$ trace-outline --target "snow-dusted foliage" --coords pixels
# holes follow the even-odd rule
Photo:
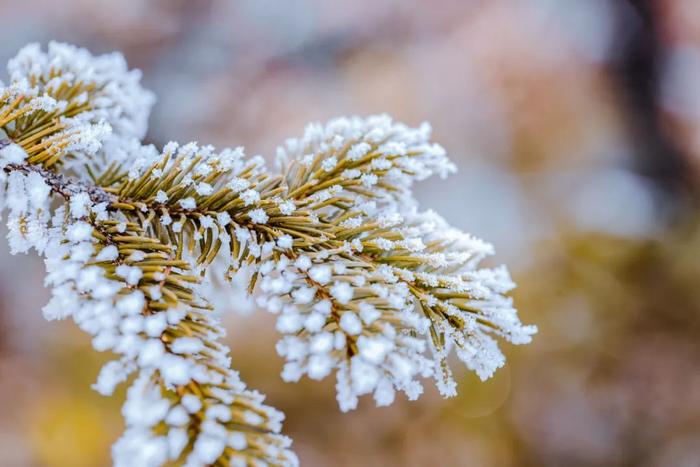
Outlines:
[[[94,57],[88,50],[62,43],[50,42],[45,53],[37,42],[26,46],[7,64],[11,82],[24,94],[43,97],[43,111],[59,110],[66,118],[75,117],[80,120],[92,123],[104,122],[112,128],[116,136],[143,138],[147,130],[147,120],[156,97],[140,85],[141,74],[140,70],[129,70],[123,56],[117,52]]]
[[[282,377],[293,382],[305,374],[317,380],[336,370],[338,403],[343,411],[354,408],[360,395],[371,393],[379,406],[392,403],[396,389],[404,392],[412,400],[422,393],[419,377],[433,377],[442,395],[451,396],[457,392],[446,359],[451,350],[482,379],[488,379],[505,361],[494,335],[518,344],[528,343],[537,328],[521,325],[511,300],[503,294],[515,287],[505,268],[480,269],[479,262],[494,251],[491,245],[452,228],[433,211],[419,212],[409,190],[413,182],[434,174],[444,176],[455,170],[440,146],[429,142],[430,128],[426,123],[414,130],[383,115],[369,118],[336,118],[325,125],[309,124],[302,139],[289,139],[278,151],[287,183],[287,197],[319,224],[333,226],[323,244],[326,248],[301,249],[268,269],[278,271],[262,279],[260,303],[279,315],[277,329],[285,335],[276,349],[287,360]]]
[[[231,365],[227,347],[221,342],[224,332],[210,305],[221,301],[222,289],[257,291],[257,303],[277,315],[278,351],[285,360],[283,380],[320,379],[335,373],[338,403],[343,411],[355,408],[361,395],[372,394],[378,406],[392,404],[397,390],[414,400],[423,392],[421,380],[432,377],[445,397],[457,391],[446,359],[451,351],[483,380],[505,363],[496,339],[527,344],[537,328],[521,324],[507,292],[514,286],[505,267],[481,268],[479,262],[494,251],[489,244],[456,230],[431,211],[420,211],[411,195],[411,184],[433,174],[444,176],[456,170],[441,147],[431,142],[427,123],[414,130],[385,116],[331,120],[327,125],[309,124],[302,139],[289,139],[277,151],[279,174],[267,168],[262,157],[247,157],[241,147],[219,151],[208,145],[168,143],[162,150],[141,143],[153,97],[139,86],[140,73],[128,70],[120,54],[95,57],[83,49],[53,42],[45,54],[36,44],[26,47],[9,64],[10,83],[0,89],[0,201],[7,213],[8,239],[13,254],[34,249],[45,257],[52,298],[43,311],[47,319],[71,318],[92,337],[95,350],[112,352],[117,358],[104,366],[93,387],[106,396],[120,383],[132,380],[123,410],[127,430],[113,447],[114,465],[298,465],[289,439],[280,434],[283,414],[263,404],[263,396],[246,388]]]

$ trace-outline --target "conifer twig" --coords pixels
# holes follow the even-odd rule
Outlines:
[[[52,42],[45,53],[36,44],[25,47],[9,64],[10,84],[0,89],[0,201],[8,213],[9,244],[12,254],[34,249],[44,256],[52,299],[43,309],[46,319],[72,318],[89,335],[96,350],[113,352],[117,358],[104,366],[93,387],[102,394],[111,394],[116,385],[133,377],[123,411],[127,430],[113,447],[113,461],[117,466],[196,465],[298,465],[290,440],[280,433],[283,414],[263,404],[263,396],[246,388],[231,365],[228,349],[221,341],[224,331],[209,301],[213,284],[226,283],[247,270],[247,290],[258,292],[258,304],[278,316],[276,327],[283,336],[276,348],[286,362],[281,376],[287,381],[324,378],[335,371],[338,404],[343,411],[355,408],[361,395],[372,394],[378,406],[392,404],[397,390],[415,400],[422,392],[422,379],[432,378],[446,398],[457,393],[447,358],[451,351],[483,380],[505,363],[496,338],[519,344],[529,343],[537,328],[521,324],[507,292],[514,287],[505,267],[481,268],[479,262],[494,251],[491,245],[452,228],[435,212],[419,210],[411,191],[413,183],[435,174],[444,176],[456,170],[441,147],[430,141],[430,126],[411,128],[384,116],[343,118],[308,125],[301,139],[288,139],[277,151],[277,171],[267,168],[262,157],[246,157],[241,147],[217,152],[210,146],[170,143],[161,150],[141,143],[154,96],[140,87],[140,72],[128,70],[121,55],[92,56],[87,50]]]

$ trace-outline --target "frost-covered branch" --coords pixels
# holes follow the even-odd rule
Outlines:
[[[23,164],[9,164],[4,167],[5,174],[9,174],[14,172],[20,173],[26,176],[33,173],[39,175],[44,182],[50,187],[52,192],[60,195],[68,202],[73,195],[86,194],[89,198],[92,204],[103,204],[108,206],[117,201],[117,197],[107,192],[100,187],[81,180],[77,180],[59,173],[51,171],[39,165]],[[0,141],[0,146],[2,146],[2,141]]]
[[[391,404],[398,389],[414,400],[422,393],[421,378],[434,378],[443,396],[455,395],[456,387],[446,360],[451,350],[484,380],[504,363],[496,337],[518,344],[529,342],[536,328],[522,325],[506,293],[514,286],[505,268],[484,269],[478,263],[493,251],[490,245],[450,227],[436,213],[420,211],[410,191],[414,182],[435,174],[444,176],[456,170],[439,145],[431,142],[428,124],[413,129],[386,116],[343,118],[308,126],[302,138],[288,140],[277,151],[278,171],[268,169],[261,157],[246,157],[242,148],[217,151],[209,145],[168,143],[162,150],[141,143],[153,96],[139,86],[139,72],[129,71],[120,55],[94,57],[84,50],[53,42],[46,53],[34,44],[24,49],[9,63],[10,84],[0,88],[0,179],[12,253],[34,249],[45,256],[52,299],[44,309],[46,319],[71,318],[92,337],[95,349],[114,353],[118,358],[104,366],[93,388],[106,395],[134,374],[123,411],[128,427],[112,451],[116,465],[297,465],[289,440],[280,434],[282,414],[263,404],[263,396],[247,389],[231,366],[227,347],[220,342],[224,332],[207,297],[213,283],[225,283],[245,269],[250,293],[257,291],[259,305],[278,315],[277,328],[284,335],[276,349],[286,359],[282,378],[294,382],[304,375],[318,380],[336,371],[338,403],[343,411],[355,408],[361,395],[372,394],[378,405]]]
[[[293,268],[283,268],[280,274],[264,281],[260,303],[279,314],[278,330],[288,335],[278,344],[278,352],[288,360],[282,375],[285,380],[297,381],[304,373],[317,380],[337,369],[338,402],[344,411],[356,407],[358,395],[373,393],[378,406],[392,403],[395,390],[404,391],[411,400],[423,392],[418,377],[434,377],[442,394],[450,397],[457,392],[446,358],[453,347],[461,360],[484,380],[506,361],[492,336],[499,336],[517,344],[528,343],[537,328],[520,324],[510,299],[502,295],[514,287],[505,268],[479,269],[479,261],[494,252],[492,246],[450,227],[434,212],[419,213],[409,191],[413,182],[435,173],[443,176],[455,169],[439,146],[429,143],[430,129],[426,124],[414,130],[383,116],[367,119],[336,119],[325,125],[310,125],[300,140],[289,139],[278,151],[289,185],[288,197],[299,198],[310,192],[312,216],[324,225],[333,225],[334,238],[328,241],[328,248],[309,252],[297,258]]]

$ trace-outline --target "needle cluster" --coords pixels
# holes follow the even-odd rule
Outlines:
[[[344,411],[356,408],[359,396],[371,394],[378,405],[391,405],[398,390],[415,400],[423,391],[422,380],[431,378],[445,397],[457,393],[447,357],[452,352],[483,380],[506,362],[497,340],[527,344],[537,328],[521,324],[507,292],[514,287],[505,267],[482,268],[479,262],[494,251],[489,244],[453,228],[435,212],[420,210],[411,192],[413,183],[435,174],[443,177],[456,170],[442,148],[430,140],[430,126],[411,128],[386,116],[339,118],[324,124],[309,124],[300,139],[288,139],[277,151],[277,168],[268,168],[262,156],[247,157],[241,147],[219,151],[207,145],[169,143],[160,149],[141,143],[154,96],[140,86],[140,72],[129,70],[120,54],[93,57],[87,50],[52,42],[45,52],[37,45],[26,46],[8,65],[10,84],[0,86],[0,202],[7,213],[8,241],[13,254],[35,250],[45,257],[51,299],[42,312],[48,320],[70,317],[91,336],[94,348],[117,356],[100,371],[94,389],[107,396],[122,382],[131,381],[124,409],[126,431],[113,447],[113,461],[118,466],[190,465],[298,465],[289,439],[280,433],[283,414],[264,404],[262,395],[247,388],[236,373],[222,339],[225,332],[211,304],[211,284],[226,284],[245,271],[247,287],[260,306],[277,315],[278,352],[285,360],[283,380],[321,379],[335,372],[338,405]]]

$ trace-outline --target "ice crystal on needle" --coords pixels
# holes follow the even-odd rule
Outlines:
[[[9,64],[10,83],[0,89],[0,203],[7,212],[8,239],[12,253],[34,250],[44,255],[52,298],[42,311],[48,320],[71,317],[90,336],[96,350],[112,352],[117,358],[104,366],[92,388],[108,396],[118,384],[131,381],[123,411],[127,429],[113,447],[114,465],[297,465],[290,440],[280,434],[283,414],[263,404],[263,396],[247,388],[232,367],[227,347],[221,342],[224,332],[210,304],[221,302],[222,289],[258,291],[258,304],[278,315],[276,328],[283,335],[276,348],[285,361],[282,379],[295,382],[305,375],[318,380],[335,373],[338,404],[343,411],[355,408],[361,395],[371,394],[378,406],[392,404],[397,390],[415,400],[422,392],[422,380],[432,377],[445,397],[457,391],[447,359],[451,351],[483,380],[506,362],[498,346],[498,338],[518,344],[528,343],[537,329],[521,324],[507,292],[514,286],[505,268],[480,268],[479,262],[494,251],[490,245],[452,228],[432,211],[420,211],[410,192],[414,182],[434,174],[444,176],[456,170],[440,146],[430,141],[430,125],[411,128],[386,116],[342,118],[308,126],[300,139],[289,139],[277,151],[279,174],[267,168],[261,156],[247,157],[241,147],[219,151],[208,145],[168,143],[162,150],[140,143],[154,96],[141,88],[139,71],[130,71],[119,54],[96,57],[77,47],[52,42],[46,53],[37,45],[26,46]]]

